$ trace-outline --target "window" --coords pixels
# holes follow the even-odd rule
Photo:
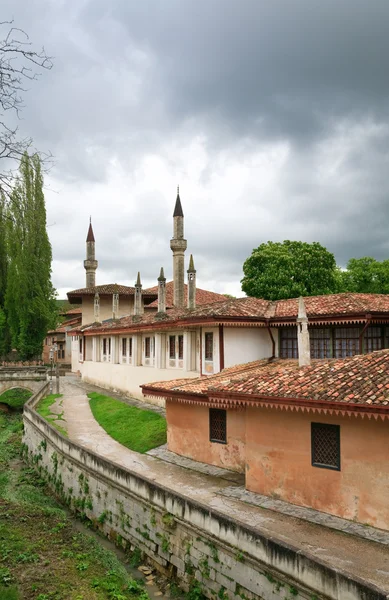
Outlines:
[[[340,428],[338,425],[334,425],[315,423],[311,423],[311,440],[312,466],[336,470],[340,470]]]
[[[103,338],[103,355],[106,355],[107,353],[107,338]]]
[[[129,358],[133,357],[132,356],[132,337],[130,337],[129,340]]]
[[[146,337],[145,340],[145,358],[150,358],[151,354],[151,339],[150,337]]]
[[[282,328],[280,330],[280,358],[298,358],[297,330],[297,326],[292,326],[294,327]]]
[[[210,438],[211,442],[223,443],[227,443],[226,417],[226,410],[220,409],[209,409]]]
[[[81,355],[83,351],[83,339],[81,336],[79,339],[79,351]]]
[[[183,335],[179,335],[178,338],[178,356],[179,360],[182,360],[183,358]]]
[[[330,358],[331,356],[331,330],[322,328],[313,328],[309,329],[310,343],[310,348],[311,358],[315,359]]]
[[[383,348],[383,338],[382,331],[381,327],[368,327],[365,333],[365,340],[364,349],[365,353],[369,353]]]
[[[342,358],[346,357],[353,356],[359,353],[359,340],[360,332],[359,328],[344,327],[342,328],[335,328],[334,337],[335,337],[334,352],[335,358]]]
[[[205,335],[205,360],[208,361],[213,361],[213,332],[206,332]]]
[[[122,341],[122,356],[125,357],[126,357],[127,353],[127,338],[123,338]]]
[[[171,359],[175,359],[176,350],[176,340],[175,336],[169,336],[169,358]]]

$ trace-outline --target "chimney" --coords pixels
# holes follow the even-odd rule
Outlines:
[[[187,302],[188,309],[194,309],[196,306],[196,271],[194,267],[194,263],[192,253],[190,257],[189,267],[187,272],[188,274],[188,304]]]
[[[175,207],[173,215],[173,237],[170,242],[170,246],[173,253],[173,268],[174,304],[175,308],[182,308],[185,304],[184,292],[185,274],[185,251],[187,247],[187,241],[184,237],[184,217],[179,192],[179,188],[177,188],[177,195]]]
[[[300,367],[310,365],[310,342],[308,328],[308,320],[307,316],[303,297],[300,297],[298,301],[297,335],[298,341],[298,349],[299,365]]]
[[[90,222],[86,242],[86,259],[84,262],[84,267],[86,271],[86,288],[94,287],[96,284],[96,271],[98,266],[98,262],[95,258],[95,240],[92,226],[90,218]]]
[[[161,268],[160,275],[159,274],[158,281],[158,312],[159,314],[166,313],[166,279],[164,275],[164,271],[162,266]]]
[[[94,298],[94,321],[97,323],[101,322],[100,321],[100,300],[99,295],[96,291]]]
[[[112,318],[115,319],[119,318],[119,295],[116,291],[116,293],[113,293],[112,306]]]
[[[142,286],[140,276],[140,272],[138,272],[137,280],[135,284],[134,310],[134,315],[139,317],[142,313]]]

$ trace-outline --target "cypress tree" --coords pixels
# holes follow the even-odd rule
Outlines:
[[[5,303],[5,299],[7,275],[7,264],[8,260],[7,256],[6,235],[6,224],[7,214],[4,194],[0,193],[0,357],[5,357],[10,348],[10,338],[7,323],[4,305]]]
[[[6,313],[13,346],[18,352],[21,359],[37,358],[41,356],[43,340],[49,328],[55,324],[56,314],[54,291],[51,282],[51,268],[52,252],[46,229],[46,211],[43,190],[43,180],[39,158],[36,154],[30,158],[26,152],[21,161],[19,178],[12,192],[9,204],[10,218],[7,223],[8,270],[5,303]]]

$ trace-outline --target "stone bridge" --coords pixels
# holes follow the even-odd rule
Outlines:
[[[43,366],[28,366],[24,367],[0,367],[0,403],[1,401],[1,394],[8,390],[16,388],[24,388],[29,390],[34,393],[38,391],[42,387],[43,383],[47,378],[48,369]]]

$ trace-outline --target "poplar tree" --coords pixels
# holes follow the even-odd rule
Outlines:
[[[55,296],[51,281],[51,269],[52,251],[46,228],[46,212],[43,188],[43,180],[39,155],[28,156],[25,152],[21,161],[18,179],[13,189],[8,206],[7,233],[8,269],[5,299],[5,308],[13,346],[18,352],[21,359],[37,358],[41,356],[43,340],[48,330],[55,324],[56,318]]]
[[[7,258],[6,235],[6,214],[5,197],[3,193],[0,193],[0,357],[5,356],[9,350],[10,339],[4,306],[5,302],[5,298],[7,277]]]

